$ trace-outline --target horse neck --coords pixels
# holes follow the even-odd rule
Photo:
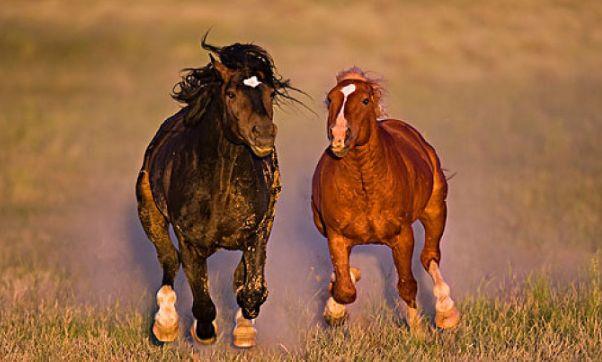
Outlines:
[[[234,160],[243,148],[231,142],[226,136],[224,128],[225,120],[225,111],[222,103],[218,98],[212,102],[210,108],[203,117],[203,121],[199,122],[198,133],[198,138],[200,141],[198,145],[201,152],[213,155],[212,159],[216,161],[223,161],[230,162]]]
[[[343,160],[348,160],[359,173],[363,189],[369,198],[376,197],[379,191],[386,187],[383,182],[387,175],[387,163],[385,150],[375,118],[371,123],[371,128],[369,140],[366,144],[356,147],[350,151],[348,157],[343,158]]]

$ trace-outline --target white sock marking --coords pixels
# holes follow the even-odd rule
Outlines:
[[[160,324],[164,326],[170,326],[178,323],[178,316],[175,307],[177,297],[175,291],[169,286],[163,286],[158,292],[156,297],[159,308],[155,316],[155,320]]]
[[[446,282],[443,279],[436,262],[432,261],[429,266],[429,273],[434,281],[433,294],[437,298],[436,305],[436,311],[441,313],[446,312],[450,310],[454,307],[454,302],[450,296],[450,289]]]

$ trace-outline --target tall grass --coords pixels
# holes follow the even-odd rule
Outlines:
[[[149,343],[148,334],[151,320],[148,306],[136,305],[123,306],[118,303],[104,307],[82,305],[76,301],[68,288],[42,277],[17,295],[19,278],[2,280],[0,332],[0,352],[6,360],[102,359],[164,359],[169,360],[210,358],[234,360],[388,360],[445,359],[596,360],[602,351],[602,277],[597,259],[592,265],[589,275],[568,285],[558,286],[543,274],[535,274],[523,285],[511,285],[504,295],[496,298],[478,294],[465,298],[459,305],[463,318],[461,324],[452,331],[435,330],[427,316],[423,322],[427,334],[419,339],[411,334],[397,311],[375,299],[359,319],[336,328],[327,328],[321,323],[303,332],[300,344],[293,346],[262,346],[250,351],[239,351],[222,344],[231,326],[226,322],[218,346],[195,348],[185,335],[175,344],[158,347]],[[36,292],[45,282],[57,290],[56,295],[50,298],[41,296]],[[300,303],[290,310],[291,315],[308,313]],[[186,325],[182,325],[181,331],[187,331]]]

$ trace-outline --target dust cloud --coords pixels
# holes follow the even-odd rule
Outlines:
[[[315,165],[326,145],[323,120],[310,115],[290,122],[285,114],[278,114],[280,133],[277,140],[283,184],[283,191],[277,206],[274,228],[269,242],[266,270],[270,295],[257,320],[258,342],[262,345],[283,345],[286,349],[296,346],[309,328],[322,325],[321,314],[327,295],[327,284],[331,267],[326,241],[314,228],[310,206],[311,178]],[[101,184],[93,185],[98,194],[110,195],[99,204],[90,205],[89,212],[79,216],[74,232],[82,243],[69,253],[69,261],[78,274],[77,285],[83,300],[103,303],[110,302],[130,303],[152,315],[154,304],[154,294],[160,285],[161,273],[152,244],[147,239],[137,219],[134,185],[140,161],[132,157],[130,173],[112,185]],[[543,266],[561,263],[568,278],[586,255],[585,251],[548,248],[543,253],[541,248],[521,246],[511,241],[501,245],[491,230],[495,229],[494,210],[474,192],[480,188],[471,177],[479,173],[473,166],[459,162],[446,164],[446,153],[441,153],[444,165],[459,174],[450,181],[448,221],[442,244],[442,272],[452,289],[452,296],[458,300],[477,291],[494,292],[510,271],[520,277]],[[366,305],[383,300],[389,307],[397,310],[400,303],[395,286],[397,279],[390,251],[386,246],[363,246],[353,249],[351,263],[362,270],[362,279],[358,284],[358,299],[349,309],[353,318],[360,318]],[[232,289],[232,275],[241,253],[221,250],[209,258],[210,284],[213,299],[218,309],[218,320],[224,341],[228,341],[237,307]],[[426,314],[433,314],[432,283],[418,261],[424,237],[422,227],[415,223],[414,273],[419,284],[419,303]],[[190,290],[181,270],[176,281],[179,313],[187,327],[192,321]],[[319,110],[322,119],[325,111]]]

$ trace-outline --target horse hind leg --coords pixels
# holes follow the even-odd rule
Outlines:
[[[152,196],[148,175],[147,171],[142,171],[138,179],[136,190],[138,202],[138,212],[141,223],[145,232],[155,247],[159,261],[163,270],[162,286],[157,293],[156,299],[159,309],[155,316],[152,331],[157,340],[161,342],[172,342],[177,338],[178,332],[179,318],[175,308],[177,297],[173,287],[175,277],[180,265],[178,253],[173,244],[169,236],[167,221],[158,209]]]
[[[421,253],[421,262],[424,268],[430,275],[434,283],[433,292],[436,299],[436,313],[435,322],[436,326],[443,329],[447,329],[455,327],[459,322],[460,318],[460,314],[456,307],[454,302],[450,296],[450,287],[444,280],[439,268],[441,256],[440,249],[440,241],[442,237],[446,220],[446,205],[444,200],[432,206],[427,208],[420,220],[424,227],[425,231],[425,241],[423,250]]]
[[[421,320],[416,301],[417,289],[417,283],[412,271],[412,259],[414,243],[413,231],[411,225],[403,225],[401,232],[391,245],[394,262],[398,275],[398,282],[397,286],[399,294],[406,304],[406,320],[411,332],[418,337],[423,337],[424,331]]]

